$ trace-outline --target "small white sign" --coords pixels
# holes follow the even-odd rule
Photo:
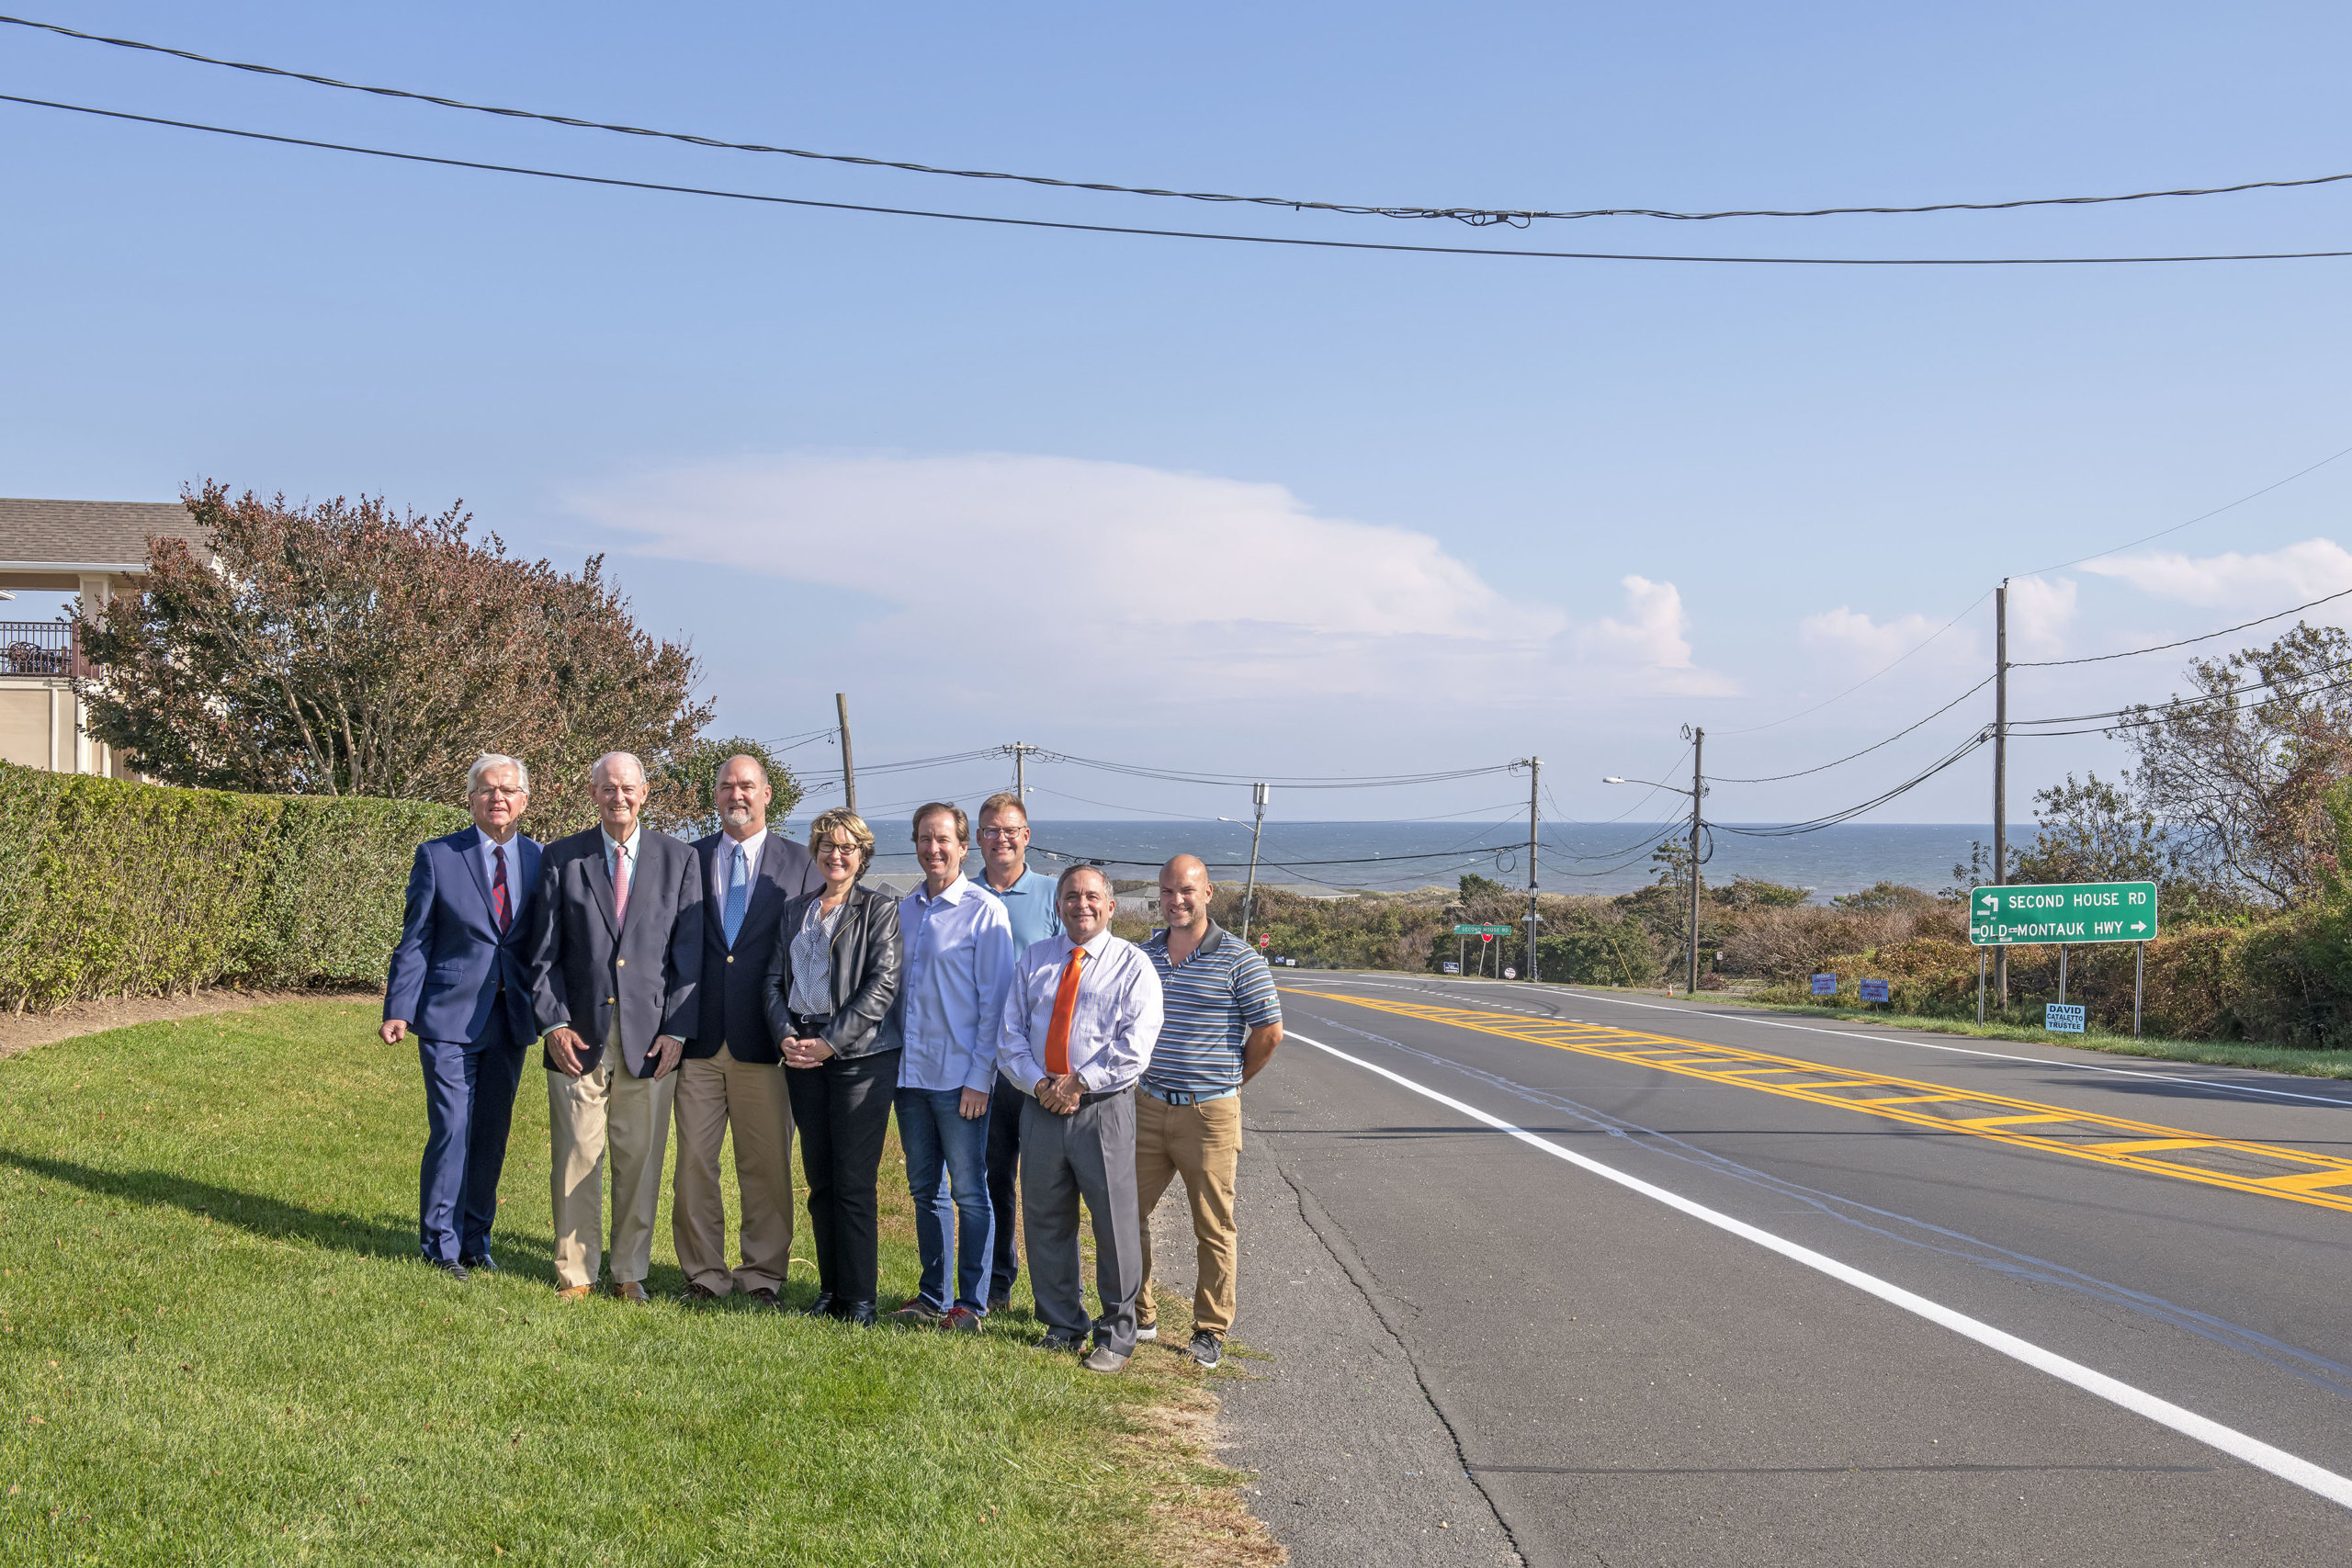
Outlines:
[[[2045,1026],[2046,1031],[2080,1033],[2086,1032],[2086,1007],[2079,1005],[2050,1003],[2045,1005]]]

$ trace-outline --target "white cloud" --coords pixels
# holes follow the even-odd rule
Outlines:
[[[1974,629],[1966,626],[1944,629],[1950,618],[1933,620],[1917,612],[1878,622],[1866,613],[1842,606],[1804,617],[1797,624],[1798,645],[1856,679],[1905,660],[1907,668],[1940,670],[1983,661]]]
[[[1675,585],[1631,574],[1620,580],[1624,594],[1624,620],[1608,616],[1577,630],[1575,642],[1580,663],[1638,672],[1646,690],[1701,695],[1731,694],[1737,687],[1724,676],[1695,667],[1689,636],[1690,621]]]
[[[1023,455],[787,457],[743,459],[658,472],[572,499],[582,513],[636,536],[642,552],[873,595],[897,607],[875,640],[886,648],[935,661],[961,642],[966,649],[951,677],[981,685],[987,666],[1061,660],[1091,639],[1131,683],[1158,682],[1158,695],[1236,695],[1236,687],[1277,681],[1283,694],[1378,694],[1429,687],[1433,679],[1476,682],[1498,667],[1543,660],[1566,617],[1555,607],[1511,597],[1488,584],[1429,534],[1317,516],[1283,487],[1125,465]],[[948,592],[959,615],[990,567],[1023,612],[987,622],[988,644],[977,660],[967,640],[948,634],[935,596]]]
[[[2066,578],[2052,583],[2035,576],[2012,580],[2008,588],[2007,620],[2010,658],[2055,658],[2066,651],[2066,634],[2076,612],[2077,583]]]
[[[2199,606],[2278,606],[2308,600],[2352,586],[2352,554],[2330,539],[2315,538],[2261,554],[2245,555],[2234,551],[2200,558],[2176,552],[2109,557],[2084,563],[2081,570],[2126,581],[2144,592]]]

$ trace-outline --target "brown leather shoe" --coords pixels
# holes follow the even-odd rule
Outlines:
[[[558,1291],[559,1301],[572,1302],[585,1300],[593,1294],[594,1289],[593,1285],[578,1285],[580,1286],[561,1287]]]
[[[762,1287],[753,1289],[747,1293],[757,1308],[769,1311],[782,1311],[782,1305],[776,1292],[770,1288]]]
[[[620,1300],[641,1303],[648,1303],[650,1299],[641,1281],[616,1281],[612,1287],[613,1295]]]
[[[691,1305],[721,1300],[720,1294],[697,1282],[691,1282],[684,1292],[683,1299]]]

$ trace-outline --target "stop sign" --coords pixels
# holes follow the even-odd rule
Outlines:
[[[1261,933],[1258,939],[1259,944],[1262,949],[1270,946],[1271,938],[1270,934]]]
[[[1482,943],[1491,943],[1495,939],[1491,933],[1482,934]]]

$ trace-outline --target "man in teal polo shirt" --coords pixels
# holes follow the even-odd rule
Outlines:
[[[1055,901],[1056,880],[1028,869],[1024,859],[1031,834],[1024,807],[1019,796],[1007,791],[989,796],[982,805],[977,821],[983,867],[978,885],[997,897],[1011,919],[1015,959],[1035,942],[1063,934]],[[1012,1085],[1000,1074],[993,1080],[987,1156],[987,1180],[996,1222],[989,1297],[990,1311],[1004,1309],[1020,1269],[1016,1182],[1024,1087]]]
[[[1165,928],[1142,945],[1161,980],[1163,1021],[1136,1100],[1136,1190],[1144,1280],[1136,1308],[1139,1338],[1156,1338],[1149,1225],[1151,1213],[1175,1176],[1182,1176],[1198,1247],[1191,1357],[1204,1368],[1216,1366],[1235,1314],[1238,1251],[1234,1193],[1242,1134],[1238,1090],[1268,1063],[1283,1036],[1279,1000],[1268,966],[1258,953],[1209,919],[1213,888],[1201,860],[1181,854],[1163,865],[1159,883]]]

